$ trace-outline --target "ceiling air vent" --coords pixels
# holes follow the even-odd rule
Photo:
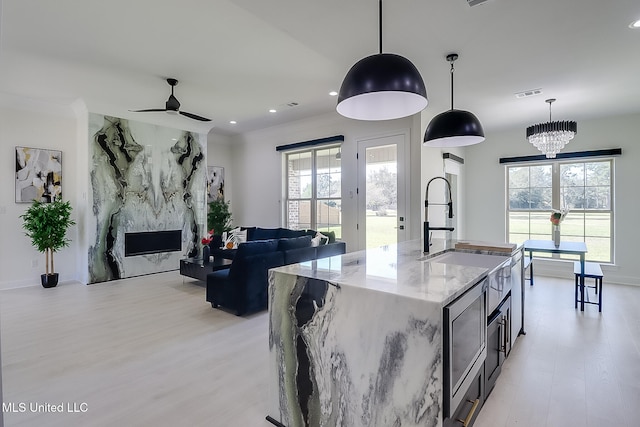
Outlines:
[[[521,99],[519,98],[524,98],[539,95],[542,93],[542,89],[531,89],[533,90],[528,90],[521,92],[515,94],[516,98]]]
[[[468,3],[471,7],[475,6],[480,5],[489,1],[490,0],[467,0]]]

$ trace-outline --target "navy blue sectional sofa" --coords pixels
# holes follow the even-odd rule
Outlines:
[[[221,240],[211,242],[217,249],[212,249],[212,255],[233,259],[230,268],[209,273],[207,277],[206,300],[211,303],[212,307],[223,307],[234,311],[238,315],[259,311],[267,309],[268,301],[268,270],[275,267],[342,254],[346,253],[346,243],[341,241],[335,241],[315,246],[311,245],[312,233],[315,237],[315,231],[308,230],[269,229],[253,228],[253,232],[247,232],[247,242],[240,244],[236,250],[219,250]]]
[[[247,241],[267,240],[276,239],[293,238],[305,236],[309,236],[313,238],[317,232],[313,230],[294,230],[282,228],[241,227],[241,230],[246,230],[247,234]],[[233,260],[238,249],[222,249],[222,239],[220,235],[214,235],[210,244],[210,254],[217,257]],[[328,244],[336,243],[335,234],[331,232],[326,234],[328,238]],[[327,248],[325,250],[331,252],[331,249]],[[337,242],[340,245],[345,243]]]

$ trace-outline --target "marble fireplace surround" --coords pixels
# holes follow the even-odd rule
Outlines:
[[[206,226],[206,135],[98,114],[89,113],[89,144],[92,215],[88,227],[90,245],[88,253],[89,283],[94,283],[177,269],[181,258],[196,254]],[[127,234],[179,232],[179,240],[175,234],[168,250],[135,250],[139,255],[127,256],[125,244]],[[150,241],[151,246],[158,246]]]

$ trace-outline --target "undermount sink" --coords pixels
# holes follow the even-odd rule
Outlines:
[[[461,252],[451,251],[431,258],[423,259],[426,261],[447,264],[460,265],[464,266],[477,267],[492,269],[498,266],[508,259],[508,256],[490,255]]]

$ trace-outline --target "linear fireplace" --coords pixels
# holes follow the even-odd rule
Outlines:
[[[125,233],[125,257],[151,254],[158,253],[173,252],[182,250],[181,238],[182,234],[182,230],[167,230],[163,231],[141,232]]]

